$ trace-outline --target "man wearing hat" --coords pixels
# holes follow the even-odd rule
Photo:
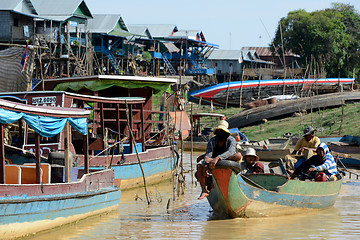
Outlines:
[[[293,150],[292,155],[288,155],[285,157],[286,161],[286,165],[288,173],[292,174],[296,167],[302,163],[304,161],[308,159],[313,155],[316,150],[316,149],[320,143],[320,139],[313,134],[316,130],[311,127],[312,126],[308,126],[303,129],[303,137],[297,141],[296,145]],[[299,159],[303,159],[298,164],[297,163]]]
[[[236,152],[236,140],[231,135],[228,129],[227,123],[224,119],[224,122],[220,121],[219,125],[215,128],[213,132],[215,136],[210,139],[208,143],[205,155],[201,156],[196,160],[199,162],[195,176],[199,182],[202,190],[199,200],[204,198],[208,196],[208,192],[206,188],[206,184],[205,179],[209,174],[208,170],[214,168],[217,162],[223,160],[227,160],[240,161],[242,158],[241,153]]]

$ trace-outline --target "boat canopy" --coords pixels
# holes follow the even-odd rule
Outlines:
[[[69,82],[59,83],[54,89],[54,91],[65,91],[69,89],[73,90],[74,91],[78,91],[84,88],[85,88],[92,91],[98,91],[110,88],[115,86],[119,87],[134,88],[138,88],[149,87],[153,89],[154,93],[165,92],[165,91],[170,92],[170,84],[162,82],[146,82],[132,81],[110,80],[89,80],[91,81],[73,82]]]
[[[156,94],[160,92],[171,92],[171,88],[170,85],[177,83],[176,79],[167,78],[145,77],[133,76],[111,75],[97,75],[93,76],[89,76],[69,78],[48,79],[44,81],[48,86],[48,88],[54,91],[65,91],[69,89],[77,92],[81,89],[85,88],[92,91],[98,91],[106,89],[115,86],[132,89],[133,88],[139,88],[148,87],[153,89],[153,93]],[[34,88],[38,88],[39,84]]]
[[[15,122],[22,119],[37,133],[42,136],[47,137],[52,137],[60,133],[63,129],[67,121],[75,130],[84,135],[87,135],[87,118],[91,111],[68,108],[44,107],[31,106],[23,104],[10,102],[5,100],[0,100],[0,124],[7,124]]]

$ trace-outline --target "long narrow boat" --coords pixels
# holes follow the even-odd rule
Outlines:
[[[274,174],[237,174],[231,169],[227,167],[218,167],[212,170],[213,187],[209,193],[208,200],[215,213],[222,216],[234,217],[263,217],[283,215],[297,213],[301,212],[305,209],[321,209],[329,207],[333,205],[339,193],[342,184],[342,180],[330,182],[321,182],[307,181],[291,180],[286,176]]]
[[[84,171],[78,172],[70,166],[69,147],[65,144],[64,165],[41,163],[40,142],[61,134],[68,140],[70,135],[70,126],[86,137],[88,131],[86,121],[91,111],[77,109],[48,107],[39,107],[16,103],[0,99],[0,231],[0,239],[11,239],[49,229],[82,219],[90,216],[112,210],[118,206],[120,195],[120,189],[114,186],[114,172],[110,169],[89,173],[87,156]],[[5,134],[4,125],[18,122],[20,126],[24,122],[33,130],[35,143],[34,147],[35,158],[31,164],[6,164],[4,140]],[[85,146],[87,141],[84,141]]]
[[[138,163],[138,155],[142,164],[147,184],[154,184],[171,178],[172,169],[177,158],[177,154],[167,139],[169,128],[164,128],[168,123],[169,100],[165,106],[167,110],[157,111],[152,109],[153,93],[160,93],[169,89],[170,85],[177,81],[173,79],[168,79],[144,77],[98,75],[84,77],[46,80],[44,84],[46,91],[38,91],[14,93],[1,93],[0,97],[8,100],[24,102],[31,105],[40,106],[47,105],[51,106],[85,108],[92,112],[88,125],[90,131],[89,138],[90,169],[95,170],[111,167],[115,174],[115,183],[121,190],[142,186],[143,182],[142,173]],[[84,166],[84,150],[81,136],[74,132],[71,137],[70,146],[79,166]],[[42,144],[42,151],[45,157],[51,151],[63,148],[63,135],[54,141]],[[151,144],[152,129],[161,127],[163,141],[159,144]],[[27,150],[33,150],[33,143],[20,140],[18,147]],[[133,143],[129,128],[132,129],[136,144]],[[76,93],[63,91],[64,90],[75,91]],[[111,146],[116,145],[115,151]],[[61,91],[52,91],[59,88]]]
[[[290,154],[290,149],[287,148],[287,146],[290,141],[290,139],[286,138],[269,138],[269,139],[261,141],[247,141],[238,143],[238,151],[243,155],[245,155],[246,151],[246,149],[250,147],[255,149],[257,154],[261,161],[276,161],[280,159],[280,158],[284,160],[286,155]]]
[[[307,90],[311,87],[315,91],[319,93],[323,90],[324,93],[334,92],[338,90],[338,85],[342,85],[344,89],[351,89],[355,79],[353,78],[322,78],[318,79],[276,79],[235,81],[228,83],[221,83],[209,86],[206,86],[200,89],[194,88],[190,90],[190,100],[195,101],[200,101],[201,98],[203,102],[211,103],[211,101],[217,104],[225,105],[227,97],[228,99],[228,105],[239,106],[240,96],[242,96],[242,102],[243,104],[250,101],[254,96],[262,99],[270,96],[298,94],[302,91]]]

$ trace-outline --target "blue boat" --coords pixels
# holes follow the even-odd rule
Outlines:
[[[46,163],[41,163],[40,142],[46,139],[41,137],[50,138],[60,134],[64,135],[66,141],[68,141],[71,127],[86,137],[88,131],[87,126],[87,118],[91,112],[86,110],[65,108],[45,107],[36,107],[4,100],[0,100],[0,222],[0,239],[10,239],[24,236],[59,226],[114,209],[118,206],[120,197],[120,189],[114,186],[114,173],[112,169],[108,169],[89,173],[85,167],[85,171],[79,171],[75,168],[71,168],[69,162],[69,144],[65,144],[65,166]],[[21,123],[26,122],[28,127],[34,130],[35,146],[35,163],[21,164],[6,164],[4,138],[5,132],[3,127],[7,124]],[[87,160],[85,165],[89,166]]]
[[[339,193],[342,184],[342,180],[323,182],[291,180],[286,176],[275,174],[237,174],[235,171],[239,172],[240,167],[234,167],[234,161],[230,166],[219,166],[212,170],[213,187],[209,193],[208,200],[215,213],[220,216],[233,217],[263,217],[284,215],[298,213],[302,212],[306,209],[321,209],[329,207],[333,205]]]

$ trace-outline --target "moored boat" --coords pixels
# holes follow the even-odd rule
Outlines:
[[[331,151],[332,151],[334,155],[338,155],[337,159],[341,161],[341,163],[348,167],[360,167],[360,137],[358,136],[345,135],[343,136],[325,136],[319,137],[321,141],[326,143]]]
[[[17,101],[22,101],[32,105],[47,105],[63,107],[84,108],[88,109],[92,112],[88,124],[91,133],[88,138],[89,148],[90,169],[97,170],[110,167],[114,170],[116,186],[120,186],[121,190],[143,186],[143,176],[139,164],[140,158],[147,184],[154,184],[171,178],[172,170],[177,157],[177,153],[167,137],[169,128],[163,127],[168,125],[169,100],[165,106],[166,110],[157,111],[153,110],[152,101],[153,93],[160,93],[169,89],[170,85],[177,80],[160,78],[106,75],[92,76],[45,80],[44,86],[47,91],[39,91],[12,93],[1,93],[1,98]],[[74,155],[79,166],[83,166],[86,153],[83,147],[82,137],[75,133],[71,135],[70,145]],[[63,139],[60,135],[59,143],[54,144],[50,143],[42,144],[42,151],[45,156],[52,150],[63,149]],[[159,129],[163,140],[156,144],[152,144],[152,131],[155,128]],[[33,144],[25,142],[18,145],[22,148],[28,150],[33,149]],[[76,93],[63,91],[64,90],[75,91]],[[61,91],[51,91],[59,88]],[[133,134],[129,133],[131,128]]]
[[[231,169],[227,167],[217,167],[212,170],[213,187],[209,193],[208,200],[215,213],[223,216],[234,217],[263,217],[283,215],[297,213],[301,212],[305,209],[321,209],[329,207],[333,205],[339,193],[342,184],[342,180],[323,182],[308,181],[292,180],[285,176],[274,174],[237,174]]]
[[[113,210],[118,206],[120,197],[120,189],[114,186],[114,170],[108,169],[89,173],[87,158],[84,171],[78,172],[76,168],[70,168],[69,145],[65,144],[65,160],[64,165],[52,164],[41,162],[40,142],[59,135],[63,135],[65,139],[69,139],[71,127],[86,137],[88,131],[86,121],[91,111],[78,109],[30,106],[0,99],[0,221],[0,233],[1,239],[11,239],[49,229],[79,220],[97,214]],[[20,124],[26,123],[26,129],[33,129],[35,142],[33,163],[23,164],[10,163],[5,157],[4,130],[4,124],[12,124],[16,122]],[[21,126],[18,131],[22,131]]]
[[[213,102],[221,105],[225,105],[228,98],[228,105],[239,106],[240,96],[243,104],[252,100],[255,96],[261,99],[271,96],[280,95],[285,95],[298,94],[302,91],[310,90],[308,89],[311,88],[316,92],[321,92],[326,93],[338,91],[338,85],[342,85],[344,89],[351,89],[355,79],[353,78],[321,78],[317,79],[267,79],[257,80],[235,81],[228,83],[221,83],[209,86],[205,86],[200,89],[194,88],[190,90],[190,100],[197,102],[201,98],[203,103],[208,103]]]
[[[287,148],[288,142],[289,144],[290,139],[286,138],[269,138],[269,139],[261,141],[247,141],[238,143],[238,151],[243,155],[245,154],[246,150],[246,149],[250,147],[255,149],[257,154],[261,161],[275,161],[280,159],[284,160],[286,155],[290,154],[290,150]]]

